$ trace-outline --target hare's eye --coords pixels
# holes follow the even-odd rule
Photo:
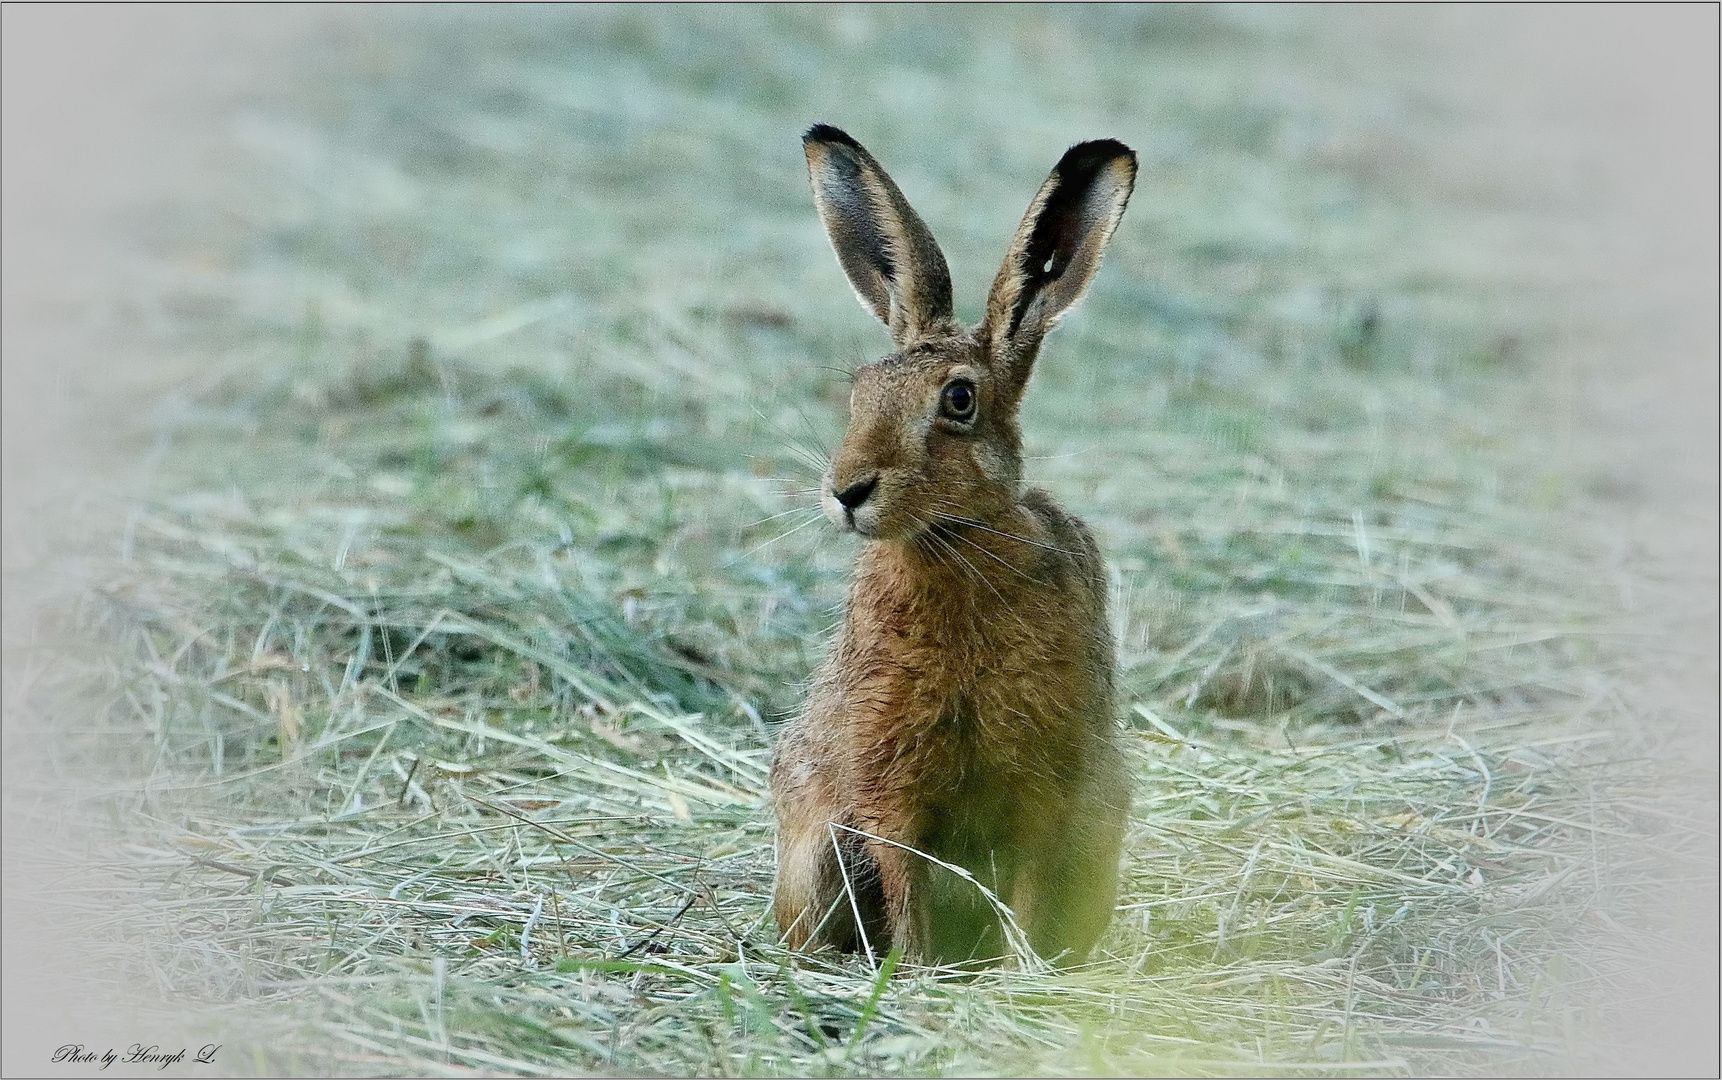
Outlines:
[[[948,418],[960,421],[967,421],[973,418],[976,406],[976,397],[974,385],[968,381],[958,379],[944,386],[941,397],[941,411]]]

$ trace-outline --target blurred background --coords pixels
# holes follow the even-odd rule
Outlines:
[[[208,1038],[255,1072],[1374,1071],[1713,1073],[1716,1066],[1717,18],[1715,8],[795,7],[128,8],[7,6],[4,13],[4,452],[6,1072],[28,1072],[61,1043]],[[1071,142],[1113,136],[1142,157],[1135,196],[1090,294],[1048,342],[1024,411],[1030,477],[1091,523],[1111,563],[1124,703],[1141,773],[1122,907],[1102,964],[1068,982],[1018,972],[968,986],[919,975],[879,991],[864,964],[791,969],[760,924],[771,872],[762,768],[833,623],[853,545],[824,531],[809,493],[842,426],[848,372],[889,347],[847,287],[811,206],[798,137],[815,120],[844,127],[883,161],[942,243],[971,320],[1030,196]]]

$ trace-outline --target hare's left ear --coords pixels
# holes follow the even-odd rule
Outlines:
[[[1125,209],[1137,174],[1137,155],[1122,143],[1108,139],[1081,143],[1067,150],[1031,203],[991,289],[981,336],[989,342],[995,361],[1012,370],[1018,390],[1025,381],[1042,337],[1083,293],[1100,265],[1102,254]]]
[[[811,128],[803,139],[816,206],[841,264],[862,303],[885,323],[899,349],[951,327],[954,318],[949,271],[944,256],[928,229],[878,162],[859,143],[838,128],[820,124]]]

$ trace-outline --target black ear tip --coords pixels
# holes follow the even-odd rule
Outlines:
[[[803,136],[804,144],[816,142],[837,144],[860,150],[860,144],[845,132],[836,127],[821,123],[816,123],[809,128]]]
[[[1133,173],[1137,164],[1137,156],[1133,150],[1118,140],[1108,138],[1083,142],[1075,145],[1065,152],[1054,171],[1066,178],[1091,178],[1112,161],[1122,158],[1128,160]]]

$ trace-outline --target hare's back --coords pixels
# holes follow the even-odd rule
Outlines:
[[[1079,583],[1085,594],[1083,598],[1103,609],[1107,591],[1106,575],[1103,557],[1089,529],[1081,519],[1065,511],[1049,492],[1037,488],[1029,488],[1021,495],[1020,504],[1038,519],[1052,542],[1047,546],[1049,553],[1066,563],[1070,578]]]

